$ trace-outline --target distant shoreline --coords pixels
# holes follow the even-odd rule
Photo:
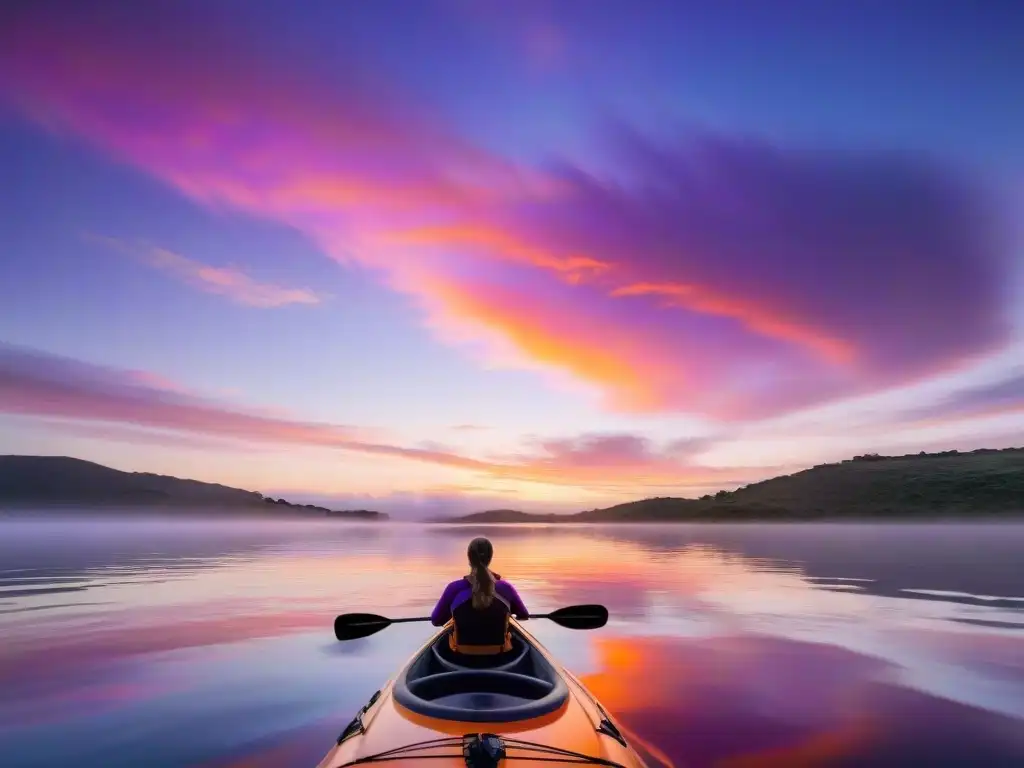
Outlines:
[[[490,510],[461,516],[405,521],[446,527],[650,523],[887,522],[891,523],[1024,520],[1024,447],[885,456],[869,454],[811,468],[695,499],[675,497],[651,498],[569,514],[531,513],[513,509]],[[391,521],[388,514],[371,510],[334,510],[311,504],[302,505],[227,486],[146,473],[130,473],[67,457],[0,456],[0,516],[8,518],[49,515],[160,516],[292,520]]]
[[[884,456],[869,454],[754,483],[733,491],[723,491],[697,499],[672,497],[652,498],[566,515],[531,513],[510,509],[492,510],[451,518],[430,520],[433,524],[450,526],[552,524],[675,523],[854,522],[905,522],[1024,519],[1024,448],[1012,448]]]
[[[646,519],[581,520],[572,515],[564,515],[558,520],[537,519],[512,522],[474,521],[455,518],[450,520],[432,519],[420,522],[433,527],[472,529],[514,527],[520,528],[554,526],[580,527],[589,526],[646,526],[653,527],[669,525],[728,525],[843,524],[902,525],[922,523],[973,523],[1024,522],[1024,511],[1008,511],[991,513],[978,512],[964,513],[938,513],[934,514],[873,516],[823,515],[811,518],[777,516],[745,517],[709,517]]]

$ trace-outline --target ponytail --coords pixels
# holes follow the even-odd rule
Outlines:
[[[473,587],[472,604],[475,609],[480,609],[488,607],[493,600],[495,592],[495,583],[492,575],[486,566],[475,566],[471,574],[471,582]]]
[[[486,538],[480,537],[471,542],[468,549],[468,556],[471,569],[469,580],[472,586],[472,606],[476,609],[482,609],[488,607],[494,599],[495,591],[495,577],[488,568],[493,554],[492,544]]]

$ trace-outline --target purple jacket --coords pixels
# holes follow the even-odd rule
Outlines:
[[[466,577],[448,583],[431,615],[431,621],[434,626],[442,626],[452,618],[452,612],[454,608],[472,597],[472,586]],[[512,584],[502,579],[498,579],[495,583],[495,591],[509,602],[511,613],[518,619],[529,619],[529,613],[525,605]]]

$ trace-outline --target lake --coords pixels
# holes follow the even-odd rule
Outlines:
[[[602,602],[612,613],[606,628],[578,633],[538,620],[528,628],[667,764],[679,766],[840,765],[1024,765],[1024,524],[812,524],[553,526],[462,528],[397,523],[378,525],[322,521],[0,520],[0,754],[9,766],[257,768],[315,765],[354,713],[427,637],[429,625],[405,624],[345,645],[333,640],[332,619],[340,612],[370,611],[398,617],[427,614],[447,581],[465,573],[465,545],[482,531],[495,543],[494,569],[514,582],[535,613],[574,603]]]

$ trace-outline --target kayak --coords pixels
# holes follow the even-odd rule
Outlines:
[[[335,768],[382,763],[396,767],[426,765],[435,768],[484,768],[562,765],[602,765],[623,768],[649,768],[639,753],[623,734],[621,727],[577,678],[557,663],[548,651],[513,618],[509,622],[512,649],[496,657],[460,656],[449,650],[450,622],[433,635],[389,681],[373,694],[338,737],[337,742],[320,762],[317,768]]]

